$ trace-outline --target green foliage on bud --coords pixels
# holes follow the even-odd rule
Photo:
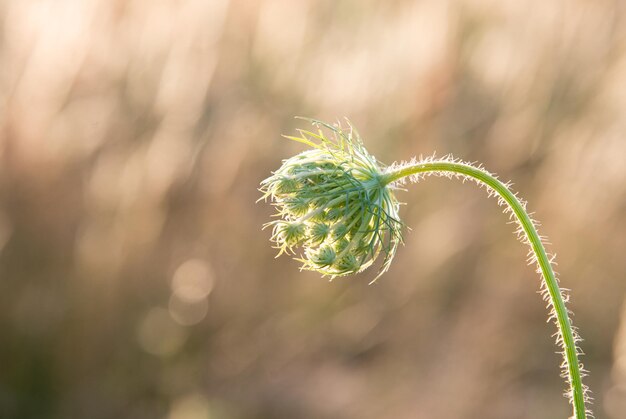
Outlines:
[[[310,224],[308,233],[311,243],[320,243],[324,242],[329,235],[331,229],[329,225],[325,223],[321,222],[315,222]]]
[[[333,277],[357,273],[369,267],[382,252],[384,257],[378,276],[387,271],[398,247],[402,240],[402,224],[398,215],[399,204],[390,186],[381,182],[385,167],[366,151],[358,134],[350,124],[348,129],[312,120],[318,132],[299,130],[300,137],[286,137],[305,144],[312,148],[282,162],[282,166],[260,184],[264,199],[270,199],[277,208],[279,219],[265,224],[273,228],[272,240],[280,253],[296,253],[298,247],[303,249],[302,256],[296,259],[303,263],[302,268],[315,271]],[[321,129],[326,128],[332,135],[332,139]]]
[[[308,260],[304,263],[310,264],[312,268],[325,268],[332,265],[335,261],[336,257],[336,254],[332,247],[328,245],[321,246],[323,247],[312,250],[308,256]]]
[[[334,243],[334,249],[336,253],[340,254],[350,245],[350,241],[344,238],[342,238]]]
[[[324,216],[326,221],[332,222],[336,221],[340,219],[342,215],[342,209],[338,207],[332,207],[325,212]]]
[[[334,264],[333,267],[337,272],[346,273],[351,273],[359,269],[360,264],[359,260],[356,255],[352,254],[353,253],[349,253],[345,255]]]
[[[346,238],[349,231],[347,226],[343,223],[339,222],[335,224],[334,225],[332,229],[331,238],[335,241],[339,240],[343,238]]]
[[[306,224],[298,221],[280,221],[273,224],[273,229],[272,240],[277,244],[276,248],[280,249],[279,255],[285,252],[292,251],[293,247],[300,245],[306,238],[305,231],[306,233]]]
[[[286,210],[287,214],[291,214],[299,216],[305,215],[308,211],[309,207],[309,202],[306,198],[295,196],[296,197],[286,199],[282,204],[284,209]]]

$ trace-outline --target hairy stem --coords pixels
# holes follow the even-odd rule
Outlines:
[[[406,177],[433,174],[462,176],[470,178],[491,188],[508,206],[512,210],[528,241],[543,277],[548,294],[550,303],[553,308],[562,346],[571,399],[575,419],[586,419],[587,413],[585,406],[585,392],[583,388],[575,335],[568,314],[561,291],[545,248],[532,220],[526,211],[523,203],[509,190],[507,186],[495,177],[482,169],[463,163],[444,160],[431,160],[390,169],[381,180],[381,184],[388,184],[401,180]]]

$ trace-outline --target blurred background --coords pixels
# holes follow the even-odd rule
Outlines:
[[[292,118],[296,114],[331,121],[348,116],[358,128],[371,152],[386,163],[436,152],[483,163],[526,198],[553,246],[563,287],[572,289],[570,307],[580,331],[597,418],[626,419],[626,5],[623,1],[410,0],[0,0],[0,418],[274,419],[385,418],[566,418],[569,414],[554,341],[534,269],[525,264],[526,253],[495,201],[473,184],[431,178],[400,193],[403,218],[411,229],[389,273],[372,286],[375,269],[357,277],[329,282],[313,273],[299,273],[298,263],[286,257],[277,259],[261,226],[273,212],[270,205],[257,203],[259,182],[303,146],[280,137],[308,124]]]

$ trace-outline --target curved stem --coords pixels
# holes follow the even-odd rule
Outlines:
[[[381,178],[381,184],[388,184],[413,175],[439,173],[455,174],[469,177],[487,186],[497,193],[508,205],[519,222],[530,244],[544,279],[554,313],[564,352],[564,356],[575,419],[586,419],[585,398],[581,377],[581,369],[579,363],[574,333],[560,289],[549,258],[534,224],[519,199],[508,189],[506,185],[490,174],[483,170],[467,164],[442,160],[443,161],[431,161],[414,164],[392,169]]]

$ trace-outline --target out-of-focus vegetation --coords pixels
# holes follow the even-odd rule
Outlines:
[[[571,305],[581,334],[597,418],[626,419],[626,80],[626,17],[622,2],[481,0],[434,1],[140,0],[3,0],[0,9],[0,418],[82,418],[249,419],[282,418],[565,418],[568,413],[546,310],[538,294],[539,282],[498,206],[473,185],[432,178],[401,194],[403,219],[412,228],[390,271],[375,285],[367,286],[376,271],[330,283],[311,273],[300,273],[290,258],[275,259],[268,232],[259,229],[273,211],[268,205],[256,204],[258,183],[285,158],[304,148],[280,138],[303,123],[292,119],[295,114],[330,120],[347,115],[358,127],[372,153],[384,162],[437,152],[484,163],[526,198],[558,255],[562,286],[573,289]]]

